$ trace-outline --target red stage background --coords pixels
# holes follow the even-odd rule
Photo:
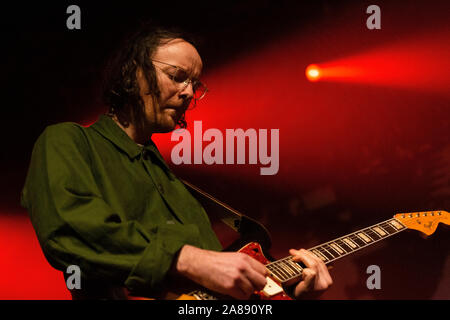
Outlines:
[[[173,165],[169,154],[176,142],[170,141],[170,134],[155,135],[154,139],[166,160],[179,176],[195,184],[242,212],[261,221],[271,232],[273,240],[272,255],[277,258],[287,255],[290,248],[307,248],[392,217],[395,213],[431,210],[450,210],[450,88],[448,1],[379,1],[372,3],[362,1],[313,1],[300,3],[293,1],[246,1],[238,5],[179,7],[190,19],[178,13],[168,14],[168,6],[137,5],[114,4],[106,13],[101,5],[81,4],[84,22],[82,30],[70,32],[65,28],[65,5],[49,6],[42,12],[48,21],[38,30],[31,27],[39,20],[31,17],[25,27],[18,29],[19,22],[11,18],[9,31],[1,31],[11,44],[4,64],[8,77],[2,80],[8,94],[11,115],[4,131],[2,200],[0,204],[0,299],[70,299],[61,273],[52,269],[45,260],[25,211],[19,205],[19,199],[34,141],[47,125],[63,121],[74,121],[86,125],[95,121],[105,110],[98,98],[101,64],[120,28],[137,17],[173,21],[204,38],[201,50],[205,67],[203,79],[210,89],[206,97],[187,115],[188,129],[193,128],[193,121],[201,119],[203,129],[216,128],[225,134],[226,129],[279,129],[280,137],[279,172],[272,176],[259,175],[260,165]],[[357,254],[336,262],[332,271],[334,285],[320,298],[325,299],[450,299],[449,232],[441,226],[431,238],[424,240],[416,232],[406,232]],[[368,30],[365,24],[368,16],[365,11],[371,3],[381,7],[381,30]],[[374,264],[381,267],[382,290],[368,290],[366,267]],[[309,82],[304,71],[311,64],[317,64],[324,76],[318,82]],[[19,14],[19,9],[11,9],[12,16]]]

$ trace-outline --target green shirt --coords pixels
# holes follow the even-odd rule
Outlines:
[[[188,244],[208,250],[221,250],[221,246],[202,207],[170,170],[152,141],[144,146],[138,146],[109,116],[101,115],[96,123],[88,128],[69,122],[48,126],[38,139],[33,149],[30,166],[22,194],[21,203],[28,211],[43,251],[48,261],[55,268],[65,272],[68,265],[79,265],[84,278],[102,280],[108,283],[126,287],[132,292],[153,292],[161,289],[174,257],[184,244]]]

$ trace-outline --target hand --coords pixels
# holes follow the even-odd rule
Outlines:
[[[310,252],[304,249],[298,250],[292,249],[288,252],[293,256],[293,260],[297,262],[302,262],[307,268],[303,269],[302,274],[302,279],[296,286],[294,293],[295,297],[298,298],[306,293],[313,291],[322,291],[326,289],[331,286],[333,282],[326,266],[322,260]]]
[[[180,251],[177,259],[175,263],[175,268],[176,272],[211,290],[227,295],[237,299],[247,299],[256,291],[262,290],[266,283],[266,278],[268,271],[263,264],[247,255],[243,253],[235,252],[218,252],[200,249],[186,244]]]

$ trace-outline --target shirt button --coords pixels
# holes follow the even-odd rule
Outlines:
[[[164,194],[164,189],[162,184],[160,183],[158,183],[157,188],[158,186],[158,190],[159,190],[161,194]]]

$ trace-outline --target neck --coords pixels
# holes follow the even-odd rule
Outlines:
[[[327,264],[349,254],[353,253],[361,249],[393,235],[407,229],[404,225],[394,218],[364,229],[360,230],[312,248],[308,250],[321,259]],[[265,265],[276,279],[277,278],[282,283],[290,283],[301,276],[304,265],[293,261],[292,256],[289,256]]]
[[[125,127],[121,124],[116,115],[113,115],[112,118],[115,122],[132,140],[138,144],[143,145],[148,141],[151,139],[152,133],[150,132],[144,132],[137,129],[137,125],[136,127],[133,122],[129,123],[128,127]]]

